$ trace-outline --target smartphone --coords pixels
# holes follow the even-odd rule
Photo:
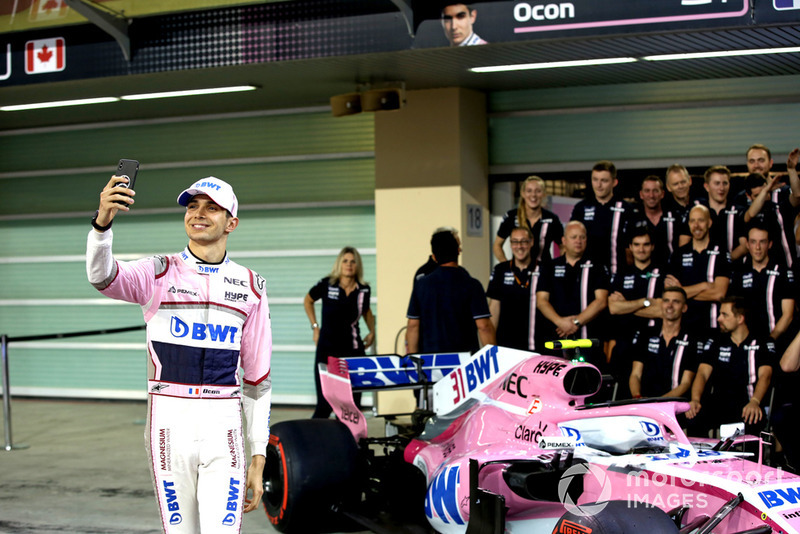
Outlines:
[[[117,176],[125,176],[129,179],[127,184],[118,181],[118,185],[124,185],[130,189],[134,189],[136,179],[139,167],[139,163],[137,160],[127,159],[120,159],[115,174]],[[125,203],[119,201],[116,203],[125,205]]]

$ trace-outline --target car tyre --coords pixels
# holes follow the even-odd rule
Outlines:
[[[361,498],[361,463],[359,449],[351,433],[346,426],[337,420],[321,419],[278,422],[271,428],[263,477],[265,489],[263,499],[267,517],[277,530],[287,534],[319,532],[347,529],[346,522],[334,512],[334,508],[357,504]]]

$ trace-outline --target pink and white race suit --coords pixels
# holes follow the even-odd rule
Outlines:
[[[220,264],[208,264],[192,255],[188,248],[179,254],[152,257],[132,262],[115,261],[111,253],[112,231],[100,233],[91,230],[87,243],[87,272],[90,283],[106,296],[141,305],[147,327],[149,413],[145,439],[152,463],[153,479],[164,530],[167,534],[240,532],[245,492],[246,461],[242,431],[242,405],[247,423],[247,437],[251,454],[265,454],[268,439],[271,392],[270,364],[272,345],[270,316],[263,277],[225,257]],[[244,369],[242,385],[239,376],[239,368]]]

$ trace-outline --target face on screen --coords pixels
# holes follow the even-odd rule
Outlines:
[[[472,29],[477,14],[475,10],[470,11],[468,7],[464,4],[453,4],[445,7],[442,11],[442,25],[446,36],[452,46],[458,46],[472,34]]]

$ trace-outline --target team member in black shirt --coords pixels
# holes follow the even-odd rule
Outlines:
[[[693,196],[691,191],[692,185],[692,178],[685,166],[678,164],[673,164],[667,169],[665,177],[667,191],[671,194],[666,195],[662,205],[665,211],[671,211],[679,216],[682,223],[686,225],[688,218],[688,211],[700,201]]]
[[[789,268],[793,267],[797,257],[794,238],[794,217],[796,208],[800,205],[800,181],[796,169],[800,155],[800,150],[794,149],[789,155],[787,162],[787,169],[789,177],[789,186],[784,186],[778,178],[770,173],[773,165],[773,160],[769,148],[762,144],[754,144],[746,151],[747,172],[761,174],[767,181],[766,191],[759,196],[757,191],[750,192],[749,199],[752,203],[744,218],[746,223],[760,212],[767,211],[769,217],[776,226],[776,233],[772,236],[774,247],[772,254],[774,260],[783,261]]]
[[[525,227],[531,232],[533,241],[531,255],[536,264],[543,259],[552,259],[551,248],[559,245],[563,234],[563,228],[560,220],[557,215],[543,207],[547,198],[545,181],[537,176],[530,176],[520,186],[520,199],[518,207],[510,210],[505,214],[498,230],[493,247],[494,254],[499,262],[507,261],[503,248],[505,241],[510,235],[513,228],[520,227]]]
[[[482,285],[457,263],[460,246],[452,232],[445,231],[434,234],[431,241],[433,259],[440,265],[434,271],[415,282],[407,312],[407,349],[409,353],[424,353],[476,351],[484,344],[496,344],[495,333]]]
[[[612,275],[623,265],[627,263],[625,250],[627,246],[628,233],[638,219],[635,207],[614,194],[614,189],[618,183],[615,165],[609,161],[600,161],[594,165],[591,175],[591,182],[593,197],[578,202],[573,208],[571,219],[582,222],[587,230],[588,243],[586,254],[593,262],[605,266]]]
[[[772,260],[771,253],[774,247],[765,226],[751,225],[747,235],[748,256],[735,263],[728,294],[743,297],[748,304],[750,312],[749,327],[756,336],[768,336],[777,341],[788,331],[794,317],[795,295],[796,289],[793,272],[783,264]],[[789,344],[787,340],[776,345],[780,347]]]
[[[539,335],[552,339],[556,336],[562,338],[573,336],[580,338],[596,337],[604,340],[608,337],[597,324],[596,320],[607,307],[609,282],[606,267],[585,256],[586,244],[586,229],[580,221],[570,221],[565,228],[562,244],[562,256],[541,266],[539,283],[537,289],[537,308],[549,322],[540,329],[536,326]],[[590,358],[595,365],[605,366],[605,358],[594,352]]]
[[[631,368],[631,349],[639,334],[647,328],[656,326],[656,320],[661,318],[660,296],[662,292],[665,277],[664,266],[652,262],[653,245],[650,233],[646,227],[636,229],[629,246],[634,263],[614,275],[608,300],[610,331],[615,342],[612,352],[609,372],[615,377],[620,388],[617,395],[621,399],[628,395],[626,390]]]
[[[718,302],[726,294],[730,279],[730,262],[727,254],[720,245],[710,242],[709,230],[712,225],[708,208],[698,204],[690,210],[689,225],[692,236],[692,242],[678,249],[673,256],[668,269],[670,273],[665,280],[665,287],[678,286],[683,287],[690,299],[686,316],[687,323],[701,329],[709,330],[717,327]]]
[[[708,168],[704,175],[704,186],[709,196],[704,203],[709,209],[711,224],[710,236],[712,241],[719,246],[721,250],[729,254],[732,261],[742,257],[746,253],[744,223],[744,216],[745,208],[733,202],[730,193],[730,171],[727,167],[718,165]]]
[[[796,250],[793,225],[795,213],[794,198],[789,187],[782,186],[777,176],[771,176],[765,179],[764,175],[757,173],[751,173],[745,178],[744,187],[744,192],[750,204],[743,216],[744,223],[756,222],[769,230],[771,240],[773,244],[770,252],[773,260],[777,261],[791,268],[796,260]]]
[[[656,176],[647,176],[642,182],[639,194],[642,204],[641,218],[643,219],[650,234],[654,248],[652,253],[653,259],[657,264],[666,265],[675,250],[688,243],[691,239],[687,224],[682,220],[682,216],[679,210],[675,208],[669,208],[665,206],[663,184],[660,178]],[[636,234],[636,228],[632,233]]]
[[[660,327],[650,329],[638,337],[633,352],[633,363],[629,381],[629,385],[632,397],[680,397],[686,395],[692,384],[702,351],[704,340],[696,338],[682,322],[683,313],[687,310],[686,293],[678,287],[664,289],[660,302],[661,314],[663,319]]]
[[[498,345],[524,350],[536,350],[534,335],[536,319],[536,282],[538,282],[538,272],[534,273],[536,266],[531,256],[532,246],[532,235],[526,227],[513,228],[510,235],[513,259],[496,265],[493,271],[487,290],[492,320],[497,332],[497,341]]]
[[[717,428],[722,424],[745,422],[747,434],[757,434],[764,422],[762,404],[768,392],[773,372],[773,365],[777,362],[774,343],[769,337],[754,337],[747,326],[747,314],[742,297],[726,297],[721,304],[719,316],[720,335],[706,343],[697,373],[692,385],[690,409],[687,413],[687,418],[692,419],[701,414],[704,420],[698,426],[704,431]]]
[[[322,279],[309,291],[304,300],[304,308],[312,325],[313,337],[316,347],[314,374],[317,393],[317,404],[312,418],[327,418],[332,410],[322,394],[317,365],[319,363],[327,363],[328,356],[341,357],[364,355],[365,349],[371,345],[374,339],[375,319],[370,307],[371,288],[363,281],[363,266],[360,255],[354,247],[344,247],[339,254],[330,275]],[[317,323],[314,302],[322,298],[322,327]],[[362,341],[360,334],[359,321],[362,316],[370,330]],[[356,399],[357,404],[361,398],[359,394]]]
[[[633,264],[614,276],[608,301],[609,310],[612,316],[616,316],[626,321],[625,329],[630,332],[642,330],[647,327],[655,327],[655,320],[661,317],[659,297],[663,289],[665,274],[664,265],[652,261],[653,243],[648,229],[640,227],[632,238],[629,246],[634,260]]]

